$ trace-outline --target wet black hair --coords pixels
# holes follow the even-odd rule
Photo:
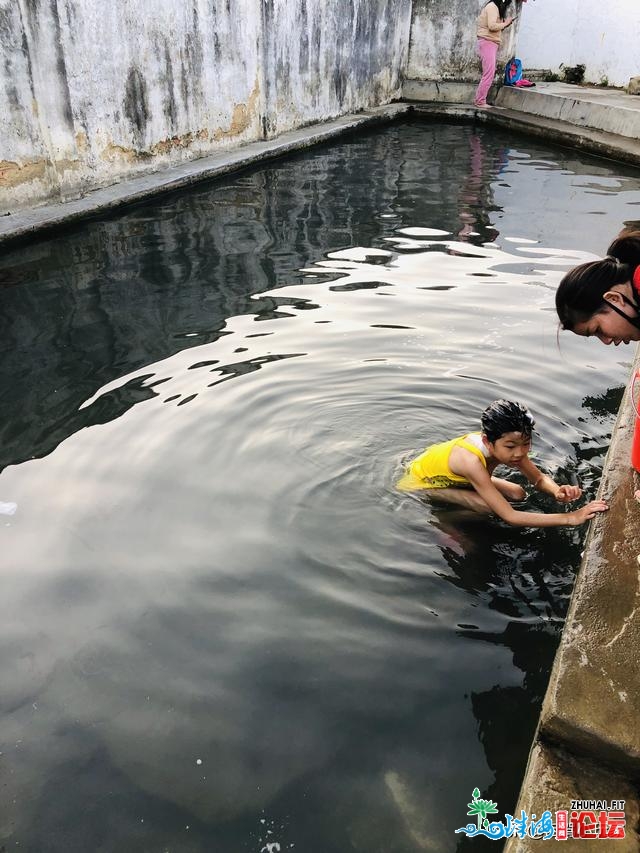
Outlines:
[[[481,418],[482,431],[492,443],[506,433],[511,432],[520,432],[526,437],[530,439],[535,422],[531,414],[525,406],[517,402],[501,399],[492,402],[483,412]]]
[[[562,328],[571,332],[578,323],[586,321],[607,306],[603,295],[617,285],[629,282],[632,278],[636,267],[640,265],[640,230],[623,232],[614,239],[607,251],[607,255],[604,259],[583,264],[576,267],[563,277],[556,292],[556,308]],[[636,318],[627,318],[631,324],[637,326]],[[632,303],[636,309],[640,312],[640,307]]]
[[[499,13],[500,19],[503,20],[505,19],[506,9],[510,4],[511,0],[489,0],[485,5],[485,6],[492,2],[497,6]]]

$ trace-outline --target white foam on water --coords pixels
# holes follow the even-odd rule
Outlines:
[[[451,232],[437,229],[422,227],[406,227],[404,228],[397,229],[399,234],[405,234],[409,236],[415,236],[419,237],[422,236],[426,237],[433,236],[446,236],[452,233]]]
[[[360,261],[364,261],[369,257],[387,257],[392,259],[393,255],[390,251],[371,247],[353,247],[348,249],[340,250],[328,253],[329,258],[349,260],[356,262]]]

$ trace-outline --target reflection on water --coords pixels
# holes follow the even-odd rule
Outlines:
[[[467,849],[453,830],[466,822],[466,804],[474,786],[512,809],[571,588],[583,530],[518,531],[392,491],[402,461],[431,442],[477,427],[479,412],[496,396],[522,398],[537,417],[536,462],[594,494],[630,356],[568,339],[557,348],[552,294],[560,271],[597,253],[640,202],[638,173],[472,128],[405,124],[354,137],[264,168],[8,253],[0,262],[3,355],[0,501],[18,504],[14,516],[0,516],[4,581],[0,628],[4,653],[0,705],[4,793],[0,842],[27,851],[286,851],[450,851]],[[550,509],[546,496],[535,495],[529,508]]]

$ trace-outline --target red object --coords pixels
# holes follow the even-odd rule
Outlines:
[[[640,264],[635,270],[632,279],[632,285],[636,292],[640,294]]]
[[[640,474],[640,418],[636,414],[636,418],[631,457],[631,466]]]
[[[556,840],[568,840],[568,813],[566,810],[556,811]]]
[[[598,828],[595,812],[591,811],[583,811],[575,812],[571,811],[570,821],[572,829],[572,837],[576,839],[583,839],[596,838],[598,834]]]
[[[634,469],[640,473],[640,413],[638,410],[638,405],[634,395],[635,386],[637,381],[640,377],[640,369],[637,369],[632,382],[631,396],[636,415],[635,425],[631,455],[631,464]]]
[[[600,826],[599,838],[625,838],[625,829],[626,821],[624,812],[616,811],[606,812],[602,811],[598,818]]]

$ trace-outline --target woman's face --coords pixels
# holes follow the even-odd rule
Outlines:
[[[635,319],[638,315],[634,308],[626,303],[619,291],[613,289],[604,295],[605,303],[602,310],[594,314],[587,320],[576,323],[572,331],[581,336],[595,336],[605,345],[613,344],[617,346],[621,343],[627,344],[634,341],[640,341],[640,329],[635,326],[618,313],[613,308],[606,306],[606,302],[613,305],[626,316]]]

